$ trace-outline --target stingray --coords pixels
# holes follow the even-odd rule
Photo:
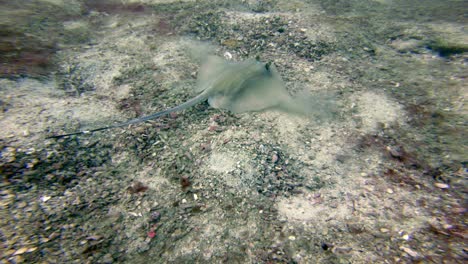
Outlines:
[[[197,85],[198,95],[182,104],[159,112],[124,122],[102,127],[65,134],[51,136],[47,138],[59,138],[74,135],[85,134],[115,128],[122,127],[151,120],[174,112],[183,110],[202,102],[208,100],[209,105],[214,108],[225,109],[235,113],[262,111],[270,109],[276,109],[288,112],[294,112],[299,113],[303,112],[303,106],[292,99],[287,91],[279,74],[273,63],[263,63],[257,60],[251,59],[241,62],[228,62],[218,57],[211,56],[202,64],[197,77]]]

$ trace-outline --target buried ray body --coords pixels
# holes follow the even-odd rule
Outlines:
[[[126,126],[150,120],[176,111],[180,111],[195,105],[207,99],[211,107],[225,109],[235,113],[239,113],[253,111],[260,111],[270,109],[277,109],[287,112],[304,113],[304,104],[292,99],[286,90],[282,81],[274,65],[270,63],[262,63],[256,60],[247,60],[243,62],[235,63],[227,62],[218,57],[210,56],[202,66],[198,75],[198,85],[199,95],[178,106],[163,111],[139,118],[134,119],[121,123],[89,130],[86,130],[65,134],[50,136],[47,138],[59,138],[74,135],[85,134],[98,131]]]

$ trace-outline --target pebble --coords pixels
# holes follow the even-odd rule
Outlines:
[[[271,158],[272,163],[276,163],[278,160],[279,159],[277,154],[273,154]]]
[[[322,231],[322,235],[328,235],[328,228],[324,228]]]
[[[225,52],[224,55],[225,59],[230,60],[231,60],[233,56],[232,55],[230,52]]]
[[[17,203],[17,208],[20,209],[21,209],[27,206],[27,203],[25,202],[21,202]]]
[[[33,251],[37,250],[37,247],[27,248],[29,247],[24,247],[22,248],[21,248],[17,250],[13,253],[13,256],[20,255],[26,253],[35,252]]]
[[[401,251],[402,250],[409,255],[414,258],[418,257],[419,255],[419,254],[410,248],[404,247],[405,246],[400,246]]]
[[[410,236],[408,234],[404,234],[402,237],[402,239],[406,240],[406,241],[410,240]]]
[[[289,236],[288,239],[292,241],[295,241],[296,239],[296,237],[294,236]]]
[[[107,264],[108,263],[113,263],[113,258],[111,254],[109,253],[105,255],[104,254],[102,261],[102,262]]]
[[[158,222],[161,216],[160,212],[154,211],[156,212],[152,212],[150,215],[150,221],[153,222]]]
[[[434,186],[441,189],[448,189],[449,187],[449,185],[444,183],[435,183]]]
[[[47,202],[50,198],[51,200],[51,196],[43,196],[39,199],[43,202]]]
[[[24,263],[24,258],[19,255],[16,255],[9,259],[10,261],[10,263]]]
[[[6,161],[7,163],[14,162],[16,159],[16,149],[12,147],[6,147],[1,154],[2,154],[2,156]]]

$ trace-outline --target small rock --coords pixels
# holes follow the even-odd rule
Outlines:
[[[27,248],[29,247],[24,247],[22,248],[21,248],[17,250],[13,253],[13,256],[20,255],[25,253],[29,253],[34,251],[37,250],[37,247]]]
[[[397,147],[393,147],[387,146],[387,150],[393,158],[397,158],[398,159],[402,158],[403,153],[404,154],[402,149]]]
[[[141,213],[129,212],[128,213],[128,214],[134,217],[138,217],[142,216]]]
[[[333,248],[333,245],[325,243],[322,243],[321,246],[323,250],[330,250],[328,249]]]
[[[102,259],[102,262],[108,264],[113,263],[113,259],[114,260],[111,254],[109,253],[105,255],[104,255]]]
[[[16,159],[16,149],[12,147],[6,147],[1,154],[1,155],[5,160],[7,163],[14,162]]]
[[[233,56],[232,55],[230,52],[226,52],[222,55],[224,55],[225,59],[230,60],[231,60]]]
[[[441,189],[448,189],[449,187],[449,185],[444,183],[435,183],[434,186]]]
[[[51,240],[52,240],[60,236],[60,233],[56,232],[52,232],[49,236],[48,239]]]
[[[332,250],[333,253],[340,255],[345,255],[349,254],[352,250],[352,248],[348,247],[333,247]]]
[[[296,237],[294,236],[289,236],[288,239],[292,241],[295,241],[296,239]]]
[[[144,185],[142,182],[138,181],[135,181],[133,185],[128,187],[127,190],[129,192],[132,194],[144,192],[147,190],[148,190],[148,186]]]
[[[411,249],[403,246],[400,246],[401,251],[402,250],[409,255],[414,258],[418,257],[419,255],[418,253]]]
[[[190,180],[188,176],[182,176],[180,179],[180,183],[182,188],[184,189],[190,186],[191,184]]]
[[[16,255],[9,259],[11,261],[8,263],[24,263],[24,258],[22,256],[18,255]]]
[[[322,235],[326,236],[327,234],[328,236],[328,228],[324,228],[322,231]]]
[[[160,212],[156,211],[154,213],[153,211],[150,215],[150,221],[153,222],[158,222],[161,216]]]
[[[47,202],[51,197],[52,196],[43,196],[39,199],[43,202]]]
[[[203,143],[200,145],[200,149],[203,151],[210,151],[211,149],[211,143],[207,142],[209,143]]]
[[[406,241],[410,240],[410,236],[408,234],[404,234],[402,237],[402,239],[406,240]]]
[[[176,112],[173,112],[169,114],[170,118],[175,119],[179,116],[178,115]]]
[[[27,206],[27,203],[25,202],[20,202],[17,204],[17,208],[20,209],[21,209]]]
[[[87,237],[86,236],[86,240],[98,240],[102,239],[102,236],[96,235],[92,235]]]
[[[273,154],[271,158],[272,163],[276,163],[278,160],[279,159],[277,154]]]

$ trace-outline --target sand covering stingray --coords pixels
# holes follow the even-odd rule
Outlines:
[[[286,90],[282,80],[277,71],[275,66],[271,63],[262,63],[256,60],[251,59],[241,62],[227,62],[219,57],[209,56],[203,64],[199,72],[197,79],[199,95],[178,106],[153,114],[113,125],[66,134],[51,136],[47,138],[59,138],[72,135],[83,134],[114,128],[125,126],[150,120],[173,112],[182,110],[192,106],[207,99],[211,107],[224,109],[237,113],[275,109],[292,113],[306,113],[307,108],[304,101],[292,99]]]

